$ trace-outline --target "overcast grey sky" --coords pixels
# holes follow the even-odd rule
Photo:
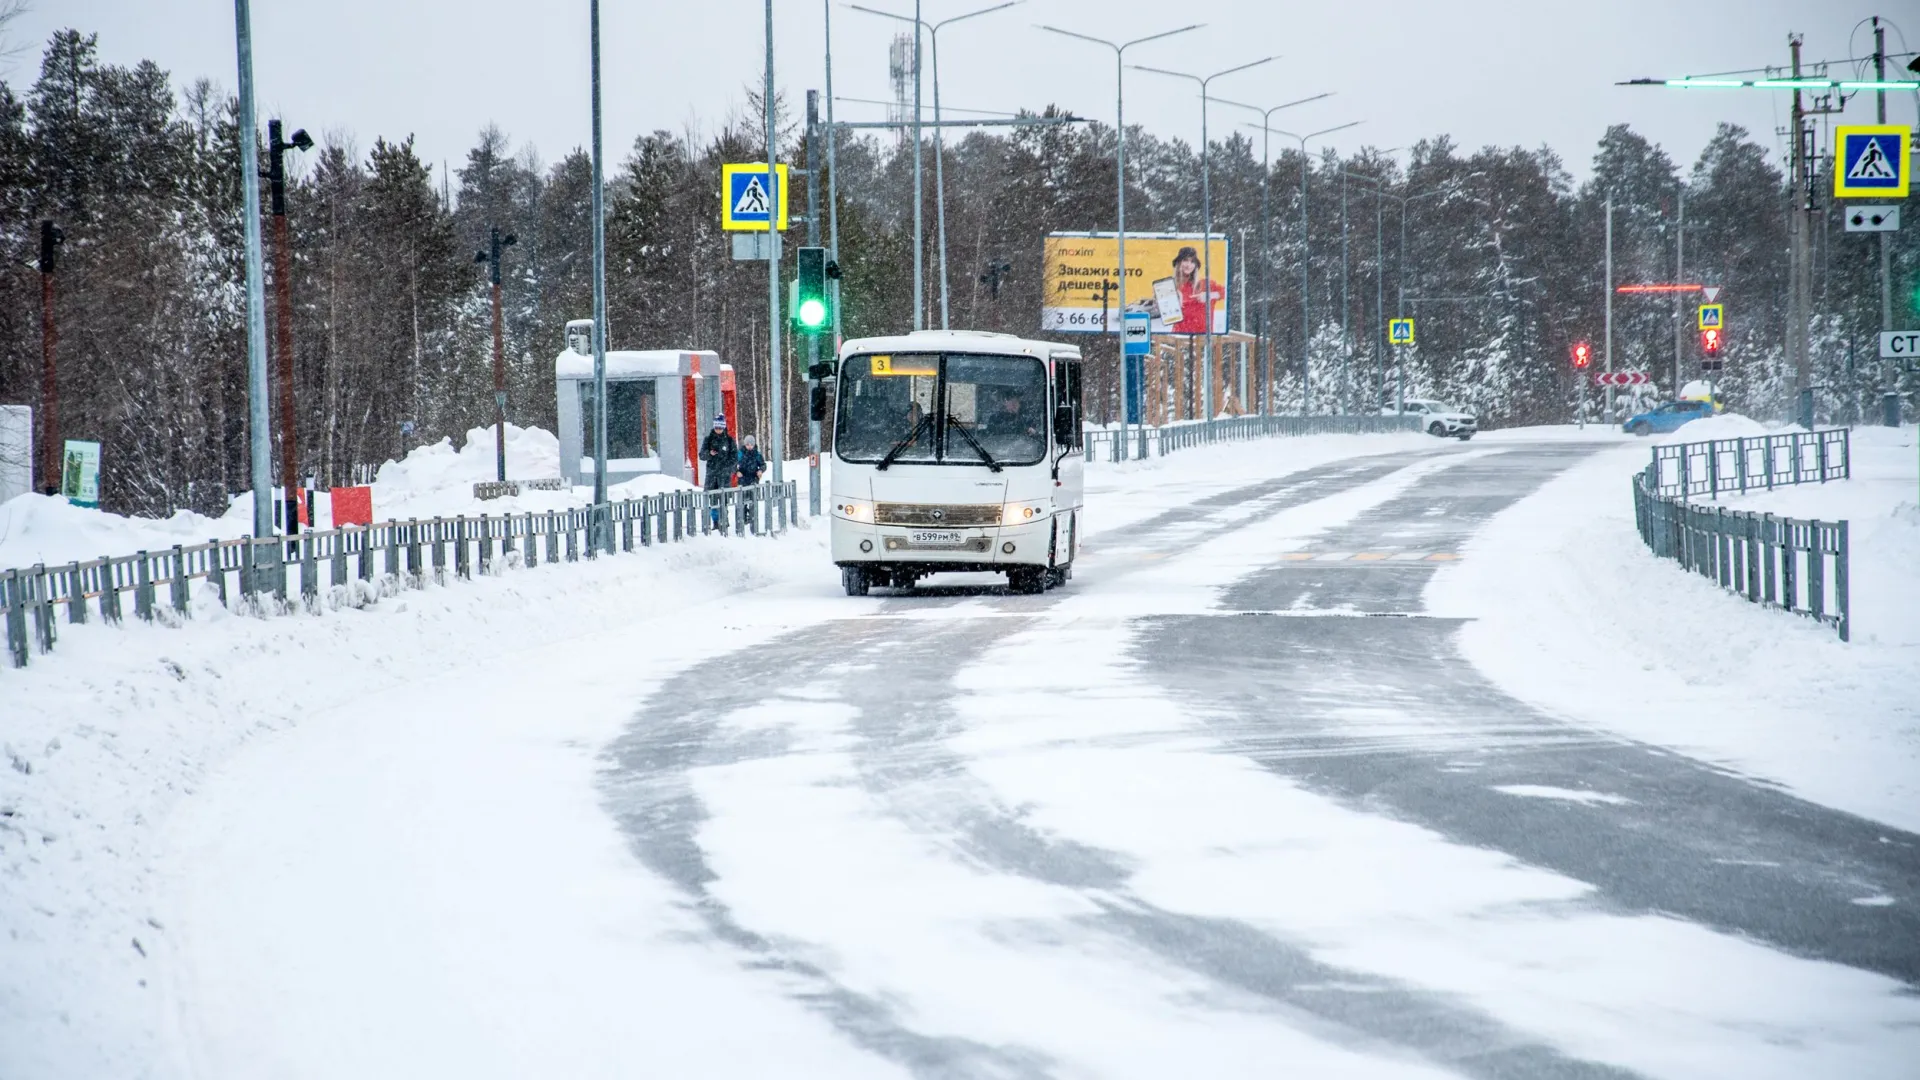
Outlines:
[[[1688,165],[1721,119],[1740,123],[1777,150],[1788,95],[1769,91],[1689,91],[1615,87],[1621,78],[1727,71],[1786,61],[1788,31],[1803,32],[1808,60],[1839,59],[1871,51],[1865,16],[1888,15],[1920,46],[1920,14],[1907,4],[1878,6],[1861,0],[1631,0],[1564,2],[1381,0],[1292,5],[1265,0],[1026,0],[1020,6],[955,25],[942,33],[944,104],[1007,111],[1053,103],[1111,123],[1115,68],[1111,52],[1035,29],[1043,21],[1104,37],[1137,37],[1197,20],[1204,29],[1132,50],[1129,61],[1204,73],[1278,53],[1279,61],[1214,82],[1215,95],[1269,105],[1328,90],[1336,96],[1276,115],[1275,125],[1303,132],[1358,119],[1366,123],[1332,137],[1336,147],[1398,147],[1444,132],[1469,151],[1488,144],[1554,147],[1577,177],[1586,174],[1595,142],[1609,123],[1628,122]],[[260,118],[279,116],[316,134],[348,133],[363,152],[375,137],[414,134],[422,157],[458,167],[479,128],[492,121],[548,161],[589,140],[587,0],[253,0]],[[762,77],[763,8],[759,0],[602,0],[605,134],[611,161],[620,161],[637,135],[659,128],[711,130],[744,102],[743,87]],[[99,34],[102,58],[117,64],[149,57],[172,73],[177,88],[200,76],[236,84],[231,0],[31,0],[33,7],[12,30],[24,49],[5,76],[20,91],[36,76],[40,43],[64,25]],[[833,4],[835,90],[842,98],[887,98],[887,45],[900,25]],[[793,98],[823,85],[822,0],[775,0],[776,82]],[[1128,119],[1162,135],[1198,140],[1200,107],[1190,83],[1128,71]],[[929,22],[992,5],[995,0],[923,0]],[[841,104],[840,119],[881,120],[882,106]],[[1916,97],[1908,92],[1890,103],[1890,119],[1913,122]],[[1216,139],[1243,115],[1217,106],[1211,123]],[[1871,94],[1850,106],[1850,119],[1871,121]],[[865,0],[869,6],[911,13],[911,0]]]

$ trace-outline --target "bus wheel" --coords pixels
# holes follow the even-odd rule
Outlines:
[[[1047,585],[1047,570],[1041,567],[1021,567],[1008,570],[1009,591],[1018,594],[1038,594],[1043,592]]]
[[[842,572],[844,589],[848,596],[864,596],[868,594],[870,583],[864,567],[843,567]]]
[[[1046,573],[1046,587],[1050,589],[1064,587],[1070,575],[1070,568],[1062,566],[1049,569]]]

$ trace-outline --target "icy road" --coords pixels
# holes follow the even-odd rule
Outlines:
[[[1095,536],[1067,588],[1025,598],[965,578],[845,599],[815,543],[793,541],[812,571],[646,623],[383,691],[251,746],[212,780],[173,828],[163,908],[182,1071],[206,1076],[1439,1077],[1913,1077],[1920,1058],[1920,837],[1678,751],[1580,724],[1509,696],[1460,647],[1464,617],[1428,605],[1433,577],[1459,568],[1492,518],[1602,452],[1565,438],[1450,445],[1408,441],[1271,477],[1198,477],[1176,504],[1166,484]]]

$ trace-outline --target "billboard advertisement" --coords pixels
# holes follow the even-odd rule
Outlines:
[[[1126,308],[1151,315],[1151,334],[1225,334],[1229,325],[1230,245],[1224,234],[1214,234],[1204,247],[1199,233],[1127,233],[1127,263]],[[1119,308],[1119,245],[1116,233],[1062,232],[1047,235],[1044,248],[1042,330],[1060,333],[1116,332],[1121,324]]]

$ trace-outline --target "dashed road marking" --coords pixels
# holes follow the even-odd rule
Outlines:
[[[1461,557],[1458,553],[1444,552],[1283,552],[1276,557],[1281,562],[1345,563],[1392,562],[1417,562],[1422,561],[1443,562],[1458,561]]]

